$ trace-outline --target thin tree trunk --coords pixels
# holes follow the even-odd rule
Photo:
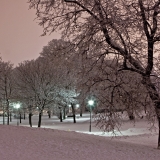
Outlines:
[[[10,122],[12,122],[12,113],[10,111]]]
[[[20,124],[21,122],[21,112],[20,114]]]
[[[7,125],[9,125],[10,118],[9,105],[9,100],[7,98]]]
[[[80,107],[80,117],[82,117],[82,107]]]
[[[63,122],[62,117],[62,112],[60,108],[60,122]]]
[[[73,118],[73,123],[77,123],[76,122],[75,109],[73,103],[71,103],[72,110]]]
[[[31,128],[32,126],[32,113],[29,113],[29,124]]]
[[[82,117],[82,115],[85,109],[85,104],[84,99],[81,106],[80,104],[80,117]]]
[[[3,125],[5,125],[5,113],[3,113]]]
[[[73,122],[76,123],[76,117],[74,113],[73,118]]]
[[[9,113],[9,109],[7,109],[7,125],[9,125],[9,121],[10,117]]]
[[[128,108],[127,112],[129,119],[130,120],[134,120],[135,118],[133,111],[129,108]]]
[[[64,107],[63,110],[63,119],[66,119],[66,107]]]
[[[51,117],[51,111],[48,111],[48,116],[50,120]]]
[[[42,111],[40,111],[39,116],[38,127],[41,127],[41,121],[42,115]]]

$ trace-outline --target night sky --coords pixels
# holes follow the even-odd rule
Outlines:
[[[0,0],[0,57],[1,55],[3,61],[10,61],[10,62],[15,64],[15,66],[19,63],[25,60],[29,60],[37,58],[42,50],[43,46],[46,46],[50,40],[51,41],[54,38],[58,38],[60,37],[58,33],[55,33],[48,36],[43,37],[39,36],[43,33],[43,31],[42,27],[38,25],[38,21],[34,20],[36,16],[35,14],[35,10],[29,10],[29,5],[26,0]]]

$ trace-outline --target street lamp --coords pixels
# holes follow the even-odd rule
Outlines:
[[[94,105],[94,101],[93,100],[89,100],[88,103],[88,104],[90,108],[90,119],[89,132],[91,132],[91,116],[92,106]]]
[[[14,107],[17,111],[17,127],[19,125],[18,116],[18,109],[20,108],[20,104],[18,103],[14,105]]]

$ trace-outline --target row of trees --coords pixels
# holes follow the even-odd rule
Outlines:
[[[64,114],[69,105],[72,107],[73,115],[75,115],[74,105],[76,103],[80,103],[80,111],[81,117],[87,103],[87,98],[95,98],[97,105],[95,109],[94,108],[95,115],[94,115],[97,127],[104,131],[114,131],[115,128],[120,128],[123,117],[119,112],[127,111],[130,120],[134,120],[135,116],[142,117],[146,113],[147,117],[155,121],[155,111],[151,107],[153,104],[146,89],[141,82],[142,78],[139,74],[127,71],[119,71],[121,64],[118,59],[106,58],[107,59],[102,58],[98,59],[92,55],[84,53],[82,55],[78,53],[80,49],[76,50],[74,45],[67,41],[53,39],[43,49],[39,57],[35,60],[21,62],[15,69],[9,62],[1,62],[1,86],[0,90],[1,96],[1,101],[7,113],[7,124],[9,124],[10,106],[14,103],[20,102],[22,107],[21,111],[29,113],[29,124],[32,126],[31,118],[34,111],[38,111],[39,115],[38,127],[41,127],[41,120],[44,109],[46,109],[50,112],[51,110],[58,114],[62,122],[62,110]],[[151,79],[158,84],[158,80],[154,78]],[[75,116],[74,117],[74,123],[75,121]]]
[[[38,127],[41,127],[41,119],[44,109],[48,109],[48,112],[53,111],[58,115],[61,120],[64,116],[69,105],[72,107],[73,115],[75,115],[74,104],[76,103],[80,103],[80,114],[82,117],[82,113],[86,106],[87,102],[86,103],[87,98],[94,98],[97,102],[97,106],[94,110],[95,114],[94,116],[97,123],[97,127],[104,131],[110,131],[120,127],[123,120],[122,114],[119,114],[119,112],[127,111],[130,120],[134,120],[135,116],[142,117],[144,112],[150,120],[155,121],[155,112],[151,106],[153,105],[148,93],[144,86],[141,83],[142,77],[135,73],[126,71],[117,71],[121,64],[117,59],[95,59],[94,55],[82,54],[84,55],[78,54],[79,50],[75,50],[74,45],[66,41],[53,39],[43,49],[39,57],[35,60],[21,62],[15,69],[9,62],[1,62],[1,88],[0,88],[2,107],[4,107],[7,114],[7,124],[9,124],[9,119],[11,107],[14,103],[21,102],[21,112],[28,112],[29,116],[29,124],[32,126],[31,118],[34,111],[38,111],[39,115]],[[156,77],[151,79],[157,84],[160,84]],[[157,60],[157,69],[159,64]],[[61,115],[63,111],[64,115]],[[74,123],[75,121],[75,116],[74,117]]]
[[[69,59],[62,59],[63,53],[62,51],[59,51],[59,55],[58,58],[56,52],[57,50],[53,48],[58,46],[58,49],[61,49],[61,40],[57,41],[58,40],[53,40],[45,47],[42,52],[40,57],[35,60],[21,62],[16,68],[13,68],[13,65],[8,62],[1,61],[0,64],[1,65],[0,70],[1,70],[0,74],[1,79],[0,80],[0,96],[2,104],[2,107],[5,111],[7,115],[7,124],[9,124],[9,116],[12,110],[14,110],[13,105],[17,103],[21,103],[21,107],[20,112],[28,112],[29,116],[29,123],[31,127],[32,125],[31,118],[34,111],[38,111],[39,115],[38,127],[42,126],[41,125],[41,119],[44,109],[48,110],[48,112],[52,111],[56,114],[60,114],[63,110],[67,109],[68,105],[77,103],[76,98],[78,94],[76,87],[76,78],[69,65],[71,65]],[[49,55],[49,51],[53,53],[50,57],[45,55],[47,52]],[[62,45],[66,45],[64,41]]]
[[[11,96],[14,92],[13,84],[12,73],[13,65],[8,62],[3,62],[1,59],[0,62],[0,97],[1,105],[3,108],[3,112],[6,109],[6,111],[8,116],[7,120],[7,124],[9,124],[9,118],[10,100]],[[4,108],[5,105],[5,109]]]
[[[80,116],[87,105],[86,99],[94,97],[97,101],[97,106],[93,112],[97,113],[101,110],[107,111],[107,116],[105,112],[101,112],[100,114],[95,114],[95,118],[97,122],[97,127],[104,131],[108,131],[112,128],[119,127],[120,123],[120,115],[117,111],[127,111],[128,115],[131,120],[135,119],[135,115],[142,116],[143,109],[145,109],[146,114],[150,115],[151,111],[149,107],[151,103],[146,90],[144,88],[140,83],[141,79],[137,74],[121,72],[117,72],[116,69],[121,64],[115,59],[106,59],[102,61],[97,60],[96,64],[93,56],[86,54],[82,56],[78,54],[79,50],[76,51],[74,45],[66,41],[54,39],[45,46],[39,56],[40,57],[35,60],[21,62],[15,69],[9,62],[1,62],[2,67],[1,68],[1,101],[5,107],[8,119],[7,120],[7,124],[9,124],[9,118],[11,107],[13,111],[13,104],[20,102],[22,107],[21,108],[22,113],[28,112],[29,116],[29,124],[32,126],[31,118],[34,111],[38,111],[39,115],[38,127],[41,127],[41,119],[44,109],[47,109],[49,113],[53,110],[60,117],[61,121],[64,116],[69,105],[72,107],[73,115],[75,115],[74,105],[76,103],[80,103]],[[107,117],[105,120],[101,117]],[[64,114],[62,117],[62,111]],[[74,123],[75,121],[75,116],[74,117]]]

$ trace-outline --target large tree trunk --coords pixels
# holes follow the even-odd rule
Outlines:
[[[158,140],[158,149],[160,149],[160,115],[158,118],[158,125],[159,129]]]
[[[160,100],[158,105],[158,107],[156,103],[156,108],[155,108],[157,116],[158,124],[158,149],[160,149]]]
[[[158,149],[160,149],[160,98],[157,90],[156,89],[155,85],[152,83],[150,77],[143,77],[143,83],[145,86],[147,90],[154,105],[156,114],[157,115],[158,125]]]

